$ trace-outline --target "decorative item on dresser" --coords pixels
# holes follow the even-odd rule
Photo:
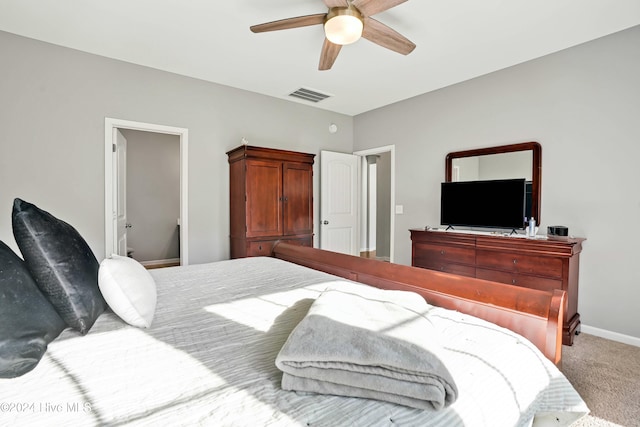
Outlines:
[[[412,247],[412,266],[418,267],[524,287],[548,291],[558,289],[566,291],[567,297],[567,304],[565,308],[563,330],[563,344],[572,345],[574,335],[580,331],[580,316],[577,311],[578,297],[579,256],[582,249],[583,238],[549,239],[532,239],[519,236],[508,236],[479,233],[464,233],[448,231],[432,231],[421,229],[411,229]]]
[[[227,152],[230,169],[230,232],[231,258],[254,256],[269,256],[276,241],[284,241],[305,246],[313,246],[313,165],[315,155],[283,150],[242,145]]]

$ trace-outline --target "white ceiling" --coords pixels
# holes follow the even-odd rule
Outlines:
[[[250,33],[250,25],[296,16],[327,12],[322,0],[66,0],[0,0],[0,30],[108,57],[310,105],[349,115],[355,115],[554,52],[640,24],[640,0],[411,0],[374,17],[413,41],[418,46],[409,56],[402,56],[365,40],[344,47],[331,70],[318,72],[317,67],[324,36],[321,25],[259,34]],[[301,87],[313,89],[333,96],[317,104],[295,100],[287,94]]]

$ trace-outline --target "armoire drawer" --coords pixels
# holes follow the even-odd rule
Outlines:
[[[289,244],[304,246],[309,247],[313,247],[313,238],[314,237],[310,236],[309,237],[290,239],[282,239],[278,240],[281,241],[285,242]]]
[[[246,256],[252,257],[253,256],[271,256],[273,247],[277,242],[282,241],[287,243],[296,245],[312,247],[313,246],[312,237],[303,237],[305,238],[285,239],[281,239],[258,241],[251,241],[247,242],[247,252]]]
[[[562,281],[548,278],[527,275],[487,269],[476,268],[476,278],[487,280],[513,285],[546,291],[552,291],[556,289],[562,289]]]
[[[476,265],[480,268],[486,268],[516,273],[523,273],[543,277],[562,279],[562,260],[557,257],[552,257],[525,255],[514,253],[503,252],[484,250],[476,250]]]
[[[272,252],[273,245],[275,244],[276,240],[270,240],[268,241],[253,241],[247,243],[247,256],[251,257],[260,256],[270,256]]]

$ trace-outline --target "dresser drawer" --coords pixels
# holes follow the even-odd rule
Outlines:
[[[414,266],[447,273],[460,275],[470,277],[475,277],[476,272],[476,268],[474,266],[451,263],[441,262],[438,260],[419,258],[421,259],[414,259],[413,267]]]
[[[475,277],[476,272],[476,268],[473,266],[463,265],[451,263],[452,264],[442,264],[437,270],[442,272],[460,275],[470,277]]]
[[[444,263],[468,264],[472,265],[475,264],[475,249],[471,248],[443,245],[435,245],[423,243],[416,243],[414,249],[414,259],[422,261],[436,262],[438,265]]]
[[[562,289],[562,281],[548,278],[527,275],[487,269],[476,268],[476,278],[487,280],[539,290],[550,291],[557,289]]]
[[[553,257],[525,255],[514,253],[501,252],[485,250],[477,250],[476,259],[476,265],[480,268],[487,268],[516,273],[524,273],[544,277],[562,279],[562,259]]]

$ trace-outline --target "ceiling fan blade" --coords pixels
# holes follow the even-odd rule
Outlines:
[[[331,69],[341,49],[342,45],[335,44],[331,42],[325,38],[321,53],[319,65],[318,69],[322,71]]]
[[[365,16],[371,16],[389,9],[403,3],[408,0],[355,0],[351,3]]]
[[[321,14],[316,14],[296,17],[279,20],[261,24],[251,26],[250,30],[255,33],[289,29],[320,24],[323,24],[326,16],[326,12]]]
[[[324,4],[330,9],[334,7],[348,7],[348,1],[346,0],[323,0]]]
[[[389,27],[372,18],[366,17],[364,20],[364,27],[362,37],[381,46],[399,53],[406,55],[410,53],[415,49],[416,45],[405,37]]]

